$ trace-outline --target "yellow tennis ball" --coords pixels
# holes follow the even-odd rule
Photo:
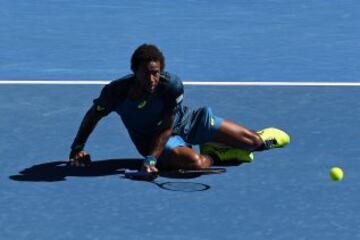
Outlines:
[[[337,181],[341,181],[343,179],[344,175],[343,170],[341,168],[337,167],[332,167],[334,168],[331,168],[330,172],[330,176],[332,180]]]

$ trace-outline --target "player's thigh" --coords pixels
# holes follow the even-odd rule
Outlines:
[[[181,136],[188,142],[195,145],[204,143],[208,142],[212,140],[214,134],[218,131],[220,126],[223,119],[213,114],[211,107],[201,107],[189,113],[182,122],[181,129]]]

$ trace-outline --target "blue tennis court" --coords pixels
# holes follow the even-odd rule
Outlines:
[[[0,235],[2,239],[172,239],[354,239],[360,238],[359,199],[359,150],[358,145],[360,110],[359,65],[360,52],[358,27],[360,4],[355,1],[221,1],[105,1],[39,1],[33,2],[1,0],[0,81],[13,80],[13,84],[0,84],[1,137],[0,152]],[[113,80],[130,72],[129,61],[132,51],[143,42],[156,43],[165,54],[167,70],[178,74],[184,81],[209,82],[307,82],[354,83],[347,87],[335,86],[203,86],[185,85],[185,104],[191,107],[211,106],[216,115],[238,122],[254,130],[272,126],[287,130],[291,137],[291,144],[285,148],[255,154],[255,161],[237,166],[226,166],[226,173],[186,179],[159,177],[157,183],[176,182],[181,186],[196,183],[209,187],[204,191],[187,192],[185,187],[172,191],[166,190],[153,183],[124,179],[122,168],[138,168],[141,159],[118,116],[112,114],[100,122],[88,141],[86,148],[92,155],[94,166],[90,169],[69,169],[66,164],[71,144],[83,116],[100,92],[102,85],[15,84],[17,80]],[[340,166],[346,174],[342,182],[334,182],[329,177],[329,169],[334,166]]]

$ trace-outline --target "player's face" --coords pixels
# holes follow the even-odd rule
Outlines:
[[[144,92],[153,93],[155,90],[160,80],[160,78],[161,66],[160,61],[151,61],[147,63],[139,66],[135,73],[136,78],[138,85]]]

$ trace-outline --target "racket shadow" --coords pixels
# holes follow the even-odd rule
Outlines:
[[[10,179],[16,181],[46,182],[65,181],[67,176],[85,177],[89,177],[106,176],[122,174],[124,173],[124,169],[139,169],[142,163],[142,159],[109,159],[103,160],[93,161],[89,167],[71,167],[67,166],[68,161],[53,161],[40,164],[34,165],[21,171],[16,175],[9,176]]]
[[[178,192],[196,192],[209,190],[211,187],[210,185],[198,182],[186,181],[161,181],[157,179],[152,181],[148,181],[136,179],[131,179],[131,181],[137,181],[152,184],[164,190]]]
[[[128,173],[129,174],[122,177],[134,181],[146,182],[153,184],[162,189],[170,191],[185,192],[196,192],[210,190],[211,186],[207,184],[199,182],[187,181],[181,181],[165,180],[161,178],[179,178],[183,179],[196,178],[205,175],[221,174],[226,172],[226,168],[212,167],[213,168],[201,169],[196,169],[192,170],[188,169],[167,170],[163,170],[157,175],[150,174],[139,172],[134,172],[136,174],[132,175],[133,172]]]

